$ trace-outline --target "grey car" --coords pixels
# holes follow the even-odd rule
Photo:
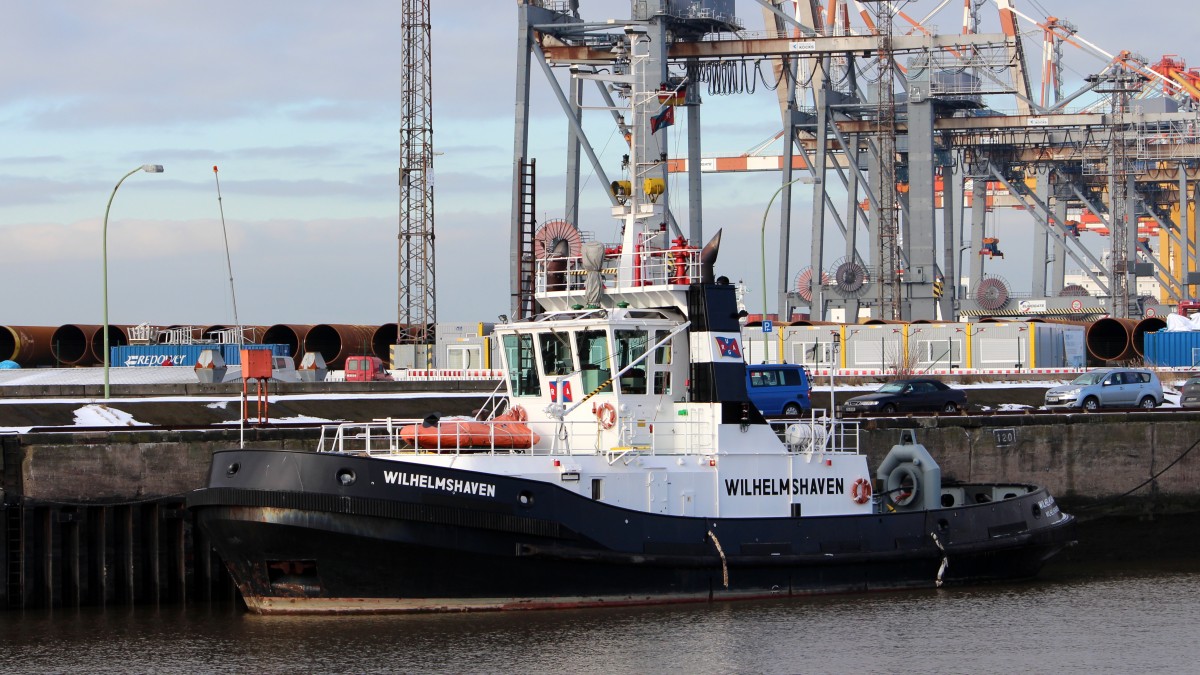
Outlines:
[[[1180,406],[1186,408],[1191,408],[1200,407],[1200,375],[1191,375],[1185,382],[1180,389]]]
[[[1069,384],[1050,388],[1045,395],[1045,406],[1049,408],[1062,407],[1074,407],[1093,410],[1103,407],[1138,407],[1150,409],[1161,405],[1164,397],[1160,380],[1154,372],[1146,369],[1116,368],[1100,368],[1083,373]]]

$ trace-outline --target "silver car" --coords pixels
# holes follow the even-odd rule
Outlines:
[[[1045,406],[1049,408],[1058,407],[1076,407],[1092,411],[1101,407],[1139,407],[1149,409],[1159,406],[1163,401],[1163,392],[1160,380],[1154,372],[1146,369],[1114,368],[1102,368],[1089,371],[1079,376],[1069,384],[1050,388],[1045,395]]]

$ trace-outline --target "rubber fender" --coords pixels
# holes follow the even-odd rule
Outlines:
[[[922,444],[913,443],[893,446],[876,471],[876,478],[883,487],[885,503],[892,505],[899,511],[929,510],[941,508],[940,498],[941,488],[941,468]],[[915,495],[903,504],[897,503],[892,499],[892,491],[899,486],[905,477],[914,478]]]

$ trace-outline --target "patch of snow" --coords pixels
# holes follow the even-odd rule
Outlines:
[[[212,403],[205,406],[210,409],[216,409],[223,410],[227,408],[229,401],[220,401],[222,402]]]
[[[90,427],[105,426],[148,426],[148,424],[136,421],[132,415],[121,410],[98,404],[90,404],[75,410],[74,422],[76,426],[86,426]]]

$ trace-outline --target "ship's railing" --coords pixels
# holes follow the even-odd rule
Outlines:
[[[501,420],[476,420],[469,418],[443,418],[435,423],[426,420],[387,418],[370,422],[346,423],[322,426],[317,452],[377,455],[384,454],[510,454],[565,455],[596,451],[597,422],[591,420],[539,424],[536,431],[524,423]],[[653,425],[654,431],[639,435],[636,424],[618,421],[618,446],[608,451],[620,454],[679,454],[684,447],[688,454],[709,454],[713,452],[711,426],[704,422],[670,422]]]
[[[827,452],[856,454],[860,452],[860,438],[861,422],[856,419],[845,419],[829,416],[824,409],[813,409],[809,415],[794,419],[781,420],[777,419],[769,420],[769,424],[791,452]]]
[[[434,423],[428,420],[387,418],[365,423],[346,423],[322,426],[317,451],[324,452],[375,455],[390,454],[436,453],[457,454],[499,453],[504,454],[530,452],[548,454],[547,450],[536,450],[539,435],[526,425],[511,421],[481,421],[465,418],[444,418]]]
[[[637,252],[630,258],[617,253],[608,255],[600,272],[605,287],[610,289],[618,286],[618,279],[625,279],[633,288],[687,285],[699,281],[701,270],[699,248],[673,248],[669,249],[650,249]],[[536,292],[584,292],[587,272],[583,266],[581,257],[546,258],[536,261]]]
[[[520,454],[565,456],[573,454],[601,452],[613,463],[636,456],[653,455],[711,455],[717,453],[711,421],[703,420],[661,420],[643,426],[633,419],[617,421],[615,444],[599,446],[597,422],[589,420],[536,424],[537,430],[523,423],[500,420],[479,421],[468,418],[443,418],[437,421],[387,418],[371,421],[322,426],[317,452],[377,455],[388,454]],[[807,417],[772,421],[771,426],[790,451],[797,453],[858,453],[860,449],[860,421],[829,418],[820,410]]]

